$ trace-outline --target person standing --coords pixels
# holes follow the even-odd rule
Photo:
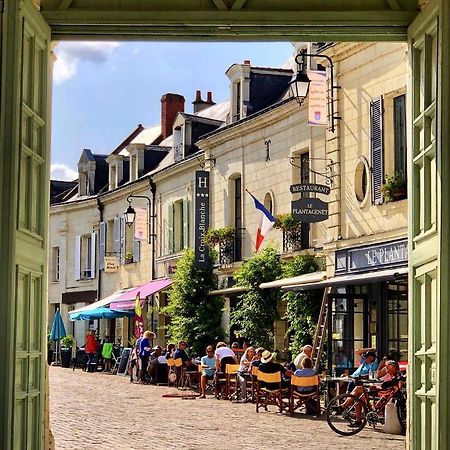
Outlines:
[[[110,341],[110,340],[109,336],[105,336],[105,342],[103,343],[102,352],[102,356],[104,363],[104,372],[110,372],[111,370],[111,361],[113,350],[113,345]]]
[[[151,349],[150,339],[154,339],[155,335],[152,331],[146,330],[143,335],[143,337],[140,343],[140,349],[139,353],[140,363],[140,383],[147,383],[147,373],[148,365]]]
[[[87,372],[94,371],[92,366],[94,362],[95,353],[96,353],[97,344],[95,338],[95,333],[93,330],[89,330],[86,336],[85,348],[85,352],[87,357]]]

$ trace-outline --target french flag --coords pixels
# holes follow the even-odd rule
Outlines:
[[[250,194],[254,201],[255,208],[259,211],[260,215],[260,219],[256,237],[255,251],[257,252],[259,248],[265,237],[268,233],[273,227],[275,222],[275,219],[271,213],[265,208],[263,204],[259,201],[247,190],[248,193]]]

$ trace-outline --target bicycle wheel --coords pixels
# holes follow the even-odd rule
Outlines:
[[[328,405],[326,412],[327,423],[333,431],[341,435],[350,436],[358,433],[365,427],[367,420],[367,408],[366,404],[354,395],[345,393],[333,398]],[[361,420],[357,420],[357,414],[358,408],[361,412]]]
[[[402,434],[404,435],[406,434],[407,420],[407,412],[406,399],[402,392],[400,391],[395,395],[394,400],[397,412],[397,416],[401,426],[402,430]]]

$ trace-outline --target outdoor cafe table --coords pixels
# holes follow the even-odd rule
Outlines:
[[[330,389],[336,387],[336,395],[339,395],[344,392],[340,392],[341,388],[341,382],[348,383],[356,381],[351,377],[334,377],[329,376],[325,377],[320,377],[320,382],[324,387],[325,397],[324,395],[325,404],[325,408],[333,397],[330,393]]]

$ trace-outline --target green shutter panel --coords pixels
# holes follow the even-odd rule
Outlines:
[[[170,254],[174,253],[174,204],[170,203],[168,206],[168,254]]]
[[[376,99],[372,100],[370,104],[370,142],[371,164],[372,197],[372,203],[376,205],[383,203],[383,196],[381,192],[381,187],[384,182],[384,156],[383,123],[383,100],[381,96]]]
[[[189,247],[189,211],[190,209],[189,200],[187,197],[183,199],[183,248],[185,249]]]

